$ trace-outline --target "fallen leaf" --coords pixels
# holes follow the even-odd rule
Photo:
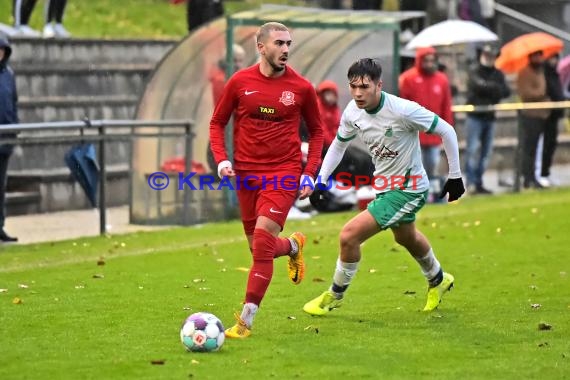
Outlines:
[[[316,282],[325,282],[325,280],[321,278],[317,277],[316,277],[311,281]]]
[[[160,360],[151,360],[151,364],[154,365],[164,365],[166,360],[162,359]]]
[[[192,359],[191,362],[191,364],[199,364],[199,361],[198,361],[194,359]]]
[[[92,277],[92,278],[97,279],[102,279],[104,278],[104,274],[94,274]]]
[[[16,297],[12,300],[13,305],[14,304],[22,304],[23,302],[20,298]]]
[[[538,325],[538,329],[543,331],[547,330],[551,330],[553,326],[545,322],[540,322]]]
[[[372,268],[369,270],[369,273],[375,273],[378,271],[376,269]]]

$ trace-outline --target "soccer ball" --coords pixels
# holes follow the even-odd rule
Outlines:
[[[188,351],[197,352],[210,352],[219,350],[223,345],[225,338],[224,328],[220,320],[214,314],[203,312],[198,312],[191,315],[186,319],[181,328],[180,333],[181,342]]]

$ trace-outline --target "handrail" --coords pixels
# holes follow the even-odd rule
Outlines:
[[[100,128],[135,127],[167,127],[178,126],[182,127],[189,124],[193,124],[193,120],[182,120],[178,119],[170,120],[92,120],[86,119],[82,121],[45,122],[35,123],[7,124],[0,124],[0,132],[12,132],[57,129]]]
[[[524,103],[520,102],[512,103],[501,103],[493,105],[458,105],[452,106],[452,112],[459,113],[487,112],[492,111],[524,110],[537,109],[559,109],[570,108],[570,101],[559,101],[555,102],[550,101],[546,102],[532,102]]]
[[[570,33],[560,29],[552,26],[546,23],[529,16],[505,6],[496,2],[493,8],[498,12],[536,28],[553,35],[554,36],[564,40],[570,43]]]
[[[191,167],[192,141],[194,134],[192,130],[194,122],[190,120],[92,120],[85,118],[81,121],[48,122],[40,123],[0,124],[0,133],[11,133],[15,134],[26,131],[65,130],[80,130],[81,136],[57,135],[57,141],[96,141],[99,145],[99,160],[98,158],[100,180],[99,185],[99,211],[100,235],[106,234],[106,201],[105,196],[106,180],[105,141],[115,141],[119,139],[131,139],[135,137],[185,137],[185,164],[187,168]],[[184,127],[184,132],[177,134],[170,132],[163,134],[118,134],[106,133],[110,128],[125,128],[123,127],[137,128],[160,127]],[[0,139],[2,143],[15,143],[46,142],[46,137],[21,136],[23,137],[5,138]],[[183,218],[184,223],[187,223],[189,211],[190,192],[184,192]],[[83,131],[93,130],[96,134],[84,135]]]

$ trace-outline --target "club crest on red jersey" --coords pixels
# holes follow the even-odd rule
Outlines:
[[[280,102],[287,106],[292,105],[295,103],[294,97],[294,93],[290,91],[283,91],[280,100],[279,98],[279,102]]]

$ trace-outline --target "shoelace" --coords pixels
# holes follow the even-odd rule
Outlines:
[[[237,312],[234,312],[234,316],[237,322],[238,330],[238,334],[242,335],[247,328],[246,323],[241,319],[241,315]]]

